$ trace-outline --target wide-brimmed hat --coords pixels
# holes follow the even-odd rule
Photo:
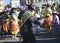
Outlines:
[[[33,10],[35,9],[31,6],[33,5],[27,5],[27,9],[31,9]]]

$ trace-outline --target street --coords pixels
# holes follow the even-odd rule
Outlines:
[[[60,0],[0,0],[0,43],[22,43],[23,42],[23,38],[22,35],[25,36],[24,39],[29,41],[26,42],[30,43],[29,42],[33,43],[34,42],[30,40],[34,40],[33,35],[34,34],[36,41],[36,43],[60,43]],[[17,34],[17,39],[16,37]],[[33,34],[32,32],[33,30]]]
[[[47,29],[40,29],[41,31],[39,35],[35,35],[36,41],[38,43],[60,43],[60,34],[52,35],[45,30]],[[11,39],[12,35],[3,36],[2,38],[0,35],[0,43],[22,43],[23,39],[21,35],[19,35],[21,34],[17,35],[18,39],[13,39],[12,38]]]
[[[53,38],[41,38],[41,36],[36,36],[36,42],[39,43],[60,43],[60,38],[56,36],[55,38],[51,37]],[[0,38],[0,43],[20,43],[24,40],[23,39],[19,40],[20,39],[14,40],[10,38],[12,37],[8,38],[9,37],[1,39]]]

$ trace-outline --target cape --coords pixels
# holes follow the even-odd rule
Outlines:
[[[26,11],[22,16],[21,18],[22,22],[21,25],[22,27],[24,23],[32,16],[30,11]]]

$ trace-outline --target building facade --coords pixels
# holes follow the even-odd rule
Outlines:
[[[49,4],[48,3],[51,5],[56,2],[58,1],[56,0],[38,0],[37,4],[38,2],[40,6],[40,7],[45,4]]]
[[[10,0],[11,4],[10,2],[11,6],[12,7],[16,8],[20,7],[20,0]]]
[[[21,5],[26,4],[34,4],[36,0],[20,0],[20,3]]]
[[[20,5],[32,4],[34,4],[39,3],[37,4],[41,7],[43,4],[47,4],[48,3],[52,5],[53,3],[58,2],[58,4],[60,4],[60,0],[11,0],[11,6],[14,7],[20,7]]]

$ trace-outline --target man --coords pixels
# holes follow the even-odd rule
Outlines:
[[[34,23],[34,19],[33,21],[31,14],[34,9],[29,5],[27,5],[27,9],[29,10],[25,11],[21,11],[18,18],[22,20],[21,29],[20,30],[21,34],[23,37],[23,43],[36,43],[36,41],[32,31],[32,23]],[[40,26],[39,22],[36,21],[35,23],[39,24]]]

